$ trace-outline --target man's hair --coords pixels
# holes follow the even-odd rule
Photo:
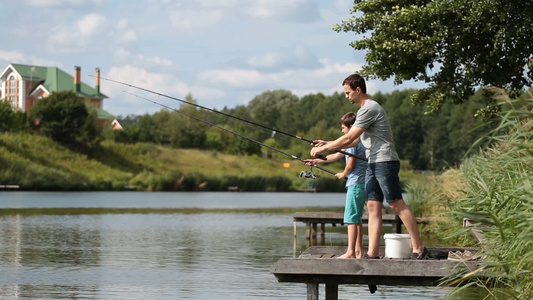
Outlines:
[[[343,82],[343,86],[347,84],[355,91],[357,87],[360,87],[362,92],[366,94],[366,84],[364,78],[358,74],[350,74]]]
[[[349,128],[353,125],[356,119],[356,114],[352,112],[348,112],[340,118],[340,124],[343,125],[344,125]]]

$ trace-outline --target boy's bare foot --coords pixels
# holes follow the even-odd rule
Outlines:
[[[338,257],[336,258],[338,259],[351,259],[356,258],[355,256],[348,253],[346,253]]]

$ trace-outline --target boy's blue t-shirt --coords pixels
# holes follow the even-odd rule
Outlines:
[[[346,187],[358,184],[361,184],[365,182],[365,177],[367,166],[367,162],[363,160],[356,158],[356,163],[354,169],[349,173],[347,178]],[[365,158],[365,154],[366,148],[360,142],[357,146],[350,148],[345,149],[344,151],[355,155],[362,158]],[[348,163],[349,155],[345,155],[345,162]]]

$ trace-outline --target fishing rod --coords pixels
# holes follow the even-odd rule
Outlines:
[[[245,139],[263,146],[292,158],[300,161],[305,164],[305,160],[301,158],[286,152],[258,141],[254,139],[239,133],[226,128],[222,127],[210,122],[200,118],[190,115],[161,103],[152,100],[129,92],[125,91],[124,92],[147,101],[171,110],[179,113],[188,117],[220,129],[238,136]],[[299,175],[301,177],[312,178],[316,178],[316,175],[312,172],[312,168],[315,167],[321,170],[335,176],[336,172],[320,166],[314,163],[311,167],[311,171],[301,171]]]
[[[221,114],[227,117],[233,118],[246,123],[250,124],[278,133],[294,138],[310,143],[314,145],[315,142],[306,138],[280,130],[249,120],[236,116],[231,115],[217,110],[213,109],[194,103],[164,94],[151,90],[130,84],[126,83],[103,77],[100,77],[100,79],[112,82],[133,88],[167,98],[184,103],[213,112]],[[368,159],[357,156],[354,154],[341,150],[333,150],[346,155],[351,156],[364,161]],[[318,158],[326,160],[325,155],[321,154]],[[88,75],[91,77],[96,77],[93,75]]]

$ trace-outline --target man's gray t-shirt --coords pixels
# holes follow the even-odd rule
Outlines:
[[[392,132],[388,116],[383,108],[375,101],[367,99],[363,107],[359,109],[356,116],[356,120],[353,126],[354,127],[366,128],[364,132],[361,136],[361,143],[367,148],[366,153],[369,163],[392,161],[400,161],[394,145]]]

